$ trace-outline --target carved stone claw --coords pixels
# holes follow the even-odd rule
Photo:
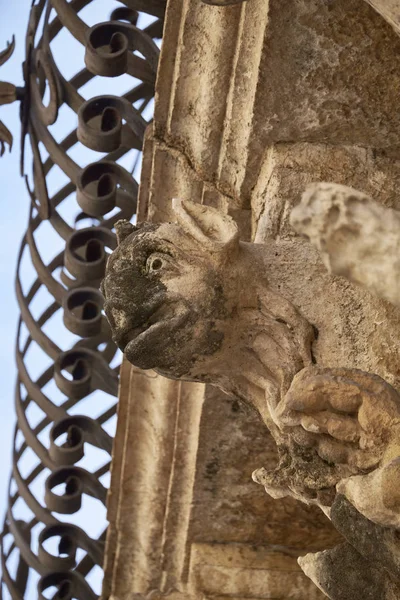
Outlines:
[[[335,497],[335,484],[337,480],[336,470],[334,466],[325,464],[314,451],[308,451],[299,447],[292,447],[290,453],[285,452],[286,456],[282,457],[276,469],[269,471],[262,467],[253,472],[252,477],[255,482],[264,486],[266,493],[276,499],[289,496],[310,505],[315,503],[327,513]]]
[[[398,459],[400,442],[400,398],[396,390],[378,376],[352,369],[325,369],[314,366],[304,369],[295,376],[288,392],[275,412],[282,429],[298,447],[314,449],[320,458],[331,481],[336,477],[337,490],[347,498],[366,518],[384,525],[400,527],[400,459]],[[324,469],[319,464],[320,471],[315,486],[321,488],[326,487]],[[311,471],[308,463],[306,470]]]
[[[400,398],[396,390],[378,376],[353,369],[327,369],[313,366],[304,369],[295,376],[289,390],[277,410],[277,416],[283,429],[292,428],[290,435],[302,446],[315,447],[323,460],[337,464],[347,464],[356,474],[361,470],[369,470],[379,464],[392,441],[393,436],[398,436],[397,426],[400,422]]]

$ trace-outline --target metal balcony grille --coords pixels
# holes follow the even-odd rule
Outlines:
[[[19,254],[16,287],[21,314],[17,339],[18,376],[15,401],[17,416],[8,509],[1,539],[2,581],[0,597],[16,599],[51,598],[62,600],[93,600],[100,594],[106,525],[106,501],[115,418],[120,359],[102,310],[102,298],[99,289],[108,253],[115,247],[114,223],[121,218],[131,219],[135,216],[141,153],[145,129],[151,116],[159,51],[166,0],[70,0],[40,0],[32,5],[26,41],[25,88],[20,90],[22,133],[21,171],[26,177],[31,204],[29,221]],[[110,19],[92,24],[105,7]],[[80,66],[72,76],[68,72],[81,62]]]

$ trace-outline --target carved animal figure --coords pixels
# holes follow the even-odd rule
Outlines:
[[[231,218],[209,208],[189,202],[174,201],[178,224],[144,225],[138,228],[126,223],[117,225],[119,245],[109,260],[103,290],[106,299],[105,310],[112,327],[114,339],[132,363],[144,369],[153,368],[167,377],[212,383],[255,406],[266,422],[273,426],[275,407],[288,389],[295,373],[312,363],[311,350],[313,328],[282,295],[268,286],[267,276],[268,264],[258,245],[239,242],[237,226]]]
[[[137,227],[123,221],[117,225],[118,247],[109,260],[103,286],[105,309],[115,340],[129,361],[143,369],[154,369],[167,377],[212,383],[255,408],[275,438],[280,455],[280,464],[274,472],[259,469],[253,476],[274,497],[290,495],[309,503],[317,503],[328,513],[336,493],[336,485],[366,517],[381,522],[400,524],[396,506],[400,506],[400,493],[395,490],[391,508],[386,505],[382,485],[370,502],[360,501],[374,476],[391,480],[393,469],[392,461],[398,456],[400,404],[397,392],[379,377],[351,369],[326,369],[313,364],[312,348],[314,329],[281,292],[271,287],[268,281],[268,256],[263,245],[240,242],[235,221],[214,209],[190,202],[174,200],[177,223],[147,224]]]

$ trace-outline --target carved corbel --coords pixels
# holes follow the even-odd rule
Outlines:
[[[340,531],[341,523],[336,500],[341,497],[367,524],[377,528],[400,528],[400,474],[398,462],[400,437],[400,399],[396,390],[378,376],[354,369],[330,368],[315,363],[313,356],[314,328],[281,291],[273,288],[267,278],[275,250],[263,245],[241,242],[234,220],[212,208],[187,201],[173,200],[173,207],[177,222],[134,226],[126,222],[116,224],[119,246],[110,257],[102,287],[105,298],[105,309],[115,340],[129,361],[143,369],[152,368],[166,377],[213,384],[251,406],[257,411],[276,441],[280,460],[274,472],[258,469],[252,477],[275,498],[289,495],[304,502],[320,506]],[[332,600],[344,600],[343,590],[357,589],[365,599],[364,586],[347,584],[332,572],[324,580],[326,565],[336,559],[358,566],[359,573],[371,576],[371,554],[367,552],[362,537],[355,535],[346,544],[323,555],[312,555],[302,559],[301,566]],[[379,589],[388,591],[381,597],[389,600],[398,591],[397,572],[387,568],[387,560],[380,575],[375,577]],[[328,577],[336,577],[336,588]],[[362,210],[370,206],[362,200]],[[307,215],[303,221],[311,228]]]

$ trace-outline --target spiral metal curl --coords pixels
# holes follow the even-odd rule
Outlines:
[[[98,290],[109,252],[116,247],[114,223],[121,218],[132,219],[136,211],[138,180],[125,166],[133,151],[135,165],[140,155],[147,123],[146,112],[154,95],[159,50],[155,40],[161,38],[166,0],[120,0],[107,22],[88,27],[80,14],[93,0],[40,0],[32,5],[26,41],[26,59],[24,65],[25,89],[20,93],[22,132],[21,171],[24,175],[29,138],[32,157],[31,177],[26,177],[31,203],[28,226],[19,253],[16,282],[17,297],[21,313],[17,341],[16,426],[8,509],[1,538],[2,580],[0,598],[17,600],[36,597],[63,600],[93,600],[98,597],[99,570],[102,566],[106,526],[105,510],[118,385],[120,358],[104,316],[102,296]],[[65,29],[85,48],[85,67],[70,79],[64,77],[56,62],[53,44]],[[122,96],[105,94],[85,99],[81,92],[96,79],[121,77],[131,76],[131,89]],[[103,156],[81,168],[72,156],[81,144]],[[65,110],[73,111],[75,128],[59,142],[54,128],[65,121]],[[26,285],[27,262],[35,275],[30,286]],[[114,90],[113,80],[103,80],[106,91]],[[139,27],[144,12],[150,18],[146,27]],[[64,348],[67,331],[71,342]],[[93,521],[99,531],[91,533]]]

